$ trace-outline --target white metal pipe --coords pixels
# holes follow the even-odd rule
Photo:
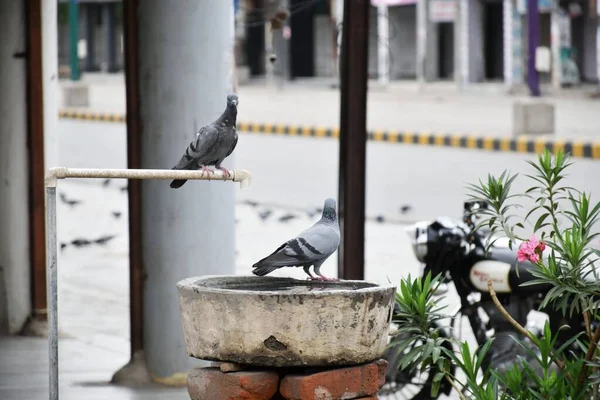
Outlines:
[[[201,171],[172,170],[134,169],[100,169],[55,167],[48,170],[45,177],[46,195],[46,252],[48,320],[49,360],[49,400],[58,400],[59,396],[58,359],[58,325],[57,292],[58,285],[57,278],[57,226],[56,203],[56,188],[58,179],[73,178],[109,178],[140,179],[144,180],[159,179],[217,180],[239,182],[242,188],[249,187],[251,180],[251,175],[248,171],[239,169],[230,171],[230,176],[226,177],[222,171],[218,170],[211,174]]]
[[[230,180],[236,182],[240,182],[242,188],[246,188],[250,186],[251,182],[251,175],[247,170],[239,169],[230,170],[230,176],[226,177],[222,171],[216,170],[211,174],[201,171],[175,170],[145,169],[103,169],[55,167],[48,170],[45,179],[46,187],[56,187],[57,183],[57,179],[74,178],[95,178],[150,179],[161,179],[165,180],[176,179],[201,180]]]
[[[59,396],[58,382],[59,384],[58,371],[58,322],[57,299],[57,245],[56,202],[56,186],[46,186],[46,254],[47,260],[46,264],[47,284],[48,329],[49,353],[49,400],[58,400]]]

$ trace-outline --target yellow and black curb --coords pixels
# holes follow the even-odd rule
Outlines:
[[[560,140],[561,139],[549,140],[525,136],[517,137],[494,137],[470,135],[451,134],[381,130],[368,131],[368,140],[383,142],[420,145],[425,146],[447,147],[484,150],[500,152],[539,153],[543,152],[546,148],[555,154],[559,149],[577,158],[600,159],[600,142]],[[239,122],[237,128],[241,132],[248,133],[321,138],[339,138],[339,129],[334,129],[316,126],[304,126]],[[70,110],[61,110],[58,118],[94,121],[125,123],[125,114],[104,113]]]
[[[102,113],[86,111],[70,110],[59,110],[59,119],[71,119],[92,121],[111,122],[126,123],[125,114],[111,113]]]

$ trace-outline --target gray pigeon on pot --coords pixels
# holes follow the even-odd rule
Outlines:
[[[171,169],[178,170],[196,170],[200,169],[210,174],[214,172],[206,167],[211,165],[222,171],[228,177],[230,174],[229,170],[221,166],[222,161],[231,154],[237,145],[238,137],[236,130],[236,124],[238,97],[234,94],[227,95],[227,105],[220,117],[213,122],[202,127],[188,146],[179,162]],[[170,188],[180,188],[187,180],[183,179],[179,179],[171,181]]]
[[[287,241],[277,248],[273,253],[259,261],[253,265],[253,274],[260,276],[264,276],[277,269],[283,267],[302,267],[312,280],[337,280],[334,278],[328,278],[320,273],[320,268],[327,258],[333,254],[338,248],[340,243],[340,232],[336,212],[336,201],[330,198],[325,201],[321,219],[309,228],[303,231],[296,237]],[[312,275],[309,269],[312,265],[314,267],[314,271],[317,276]]]

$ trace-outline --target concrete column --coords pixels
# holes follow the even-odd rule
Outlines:
[[[104,49],[105,51],[104,61],[106,66],[106,72],[116,72],[116,56],[115,52],[116,48],[115,33],[115,16],[114,9],[115,3],[109,2],[101,5],[103,14],[104,27],[105,45]]]
[[[0,97],[0,118],[3,122],[0,126],[0,222],[5,229],[0,229],[0,333],[17,334],[24,324],[31,312],[31,276],[29,247],[30,243],[29,232],[29,211],[27,149],[26,59],[14,54],[26,52],[26,40],[27,36],[24,1],[6,1],[0,3],[0,24],[3,28],[3,38],[0,42],[0,83],[5,95]]]
[[[340,54],[342,43],[342,28],[341,24],[343,23],[344,13],[344,0],[332,0],[335,1],[334,10],[334,16],[336,24],[336,29],[339,29],[336,39],[336,71],[338,82],[340,79]]]
[[[512,90],[515,86],[523,84],[524,80],[523,57],[523,24],[515,0],[504,0],[504,52],[505,56],[504,63],[505,70],[504,74],[505,78],[505,82],[508,90]]]
[[[46,170],[59,165],[58,126],[58,120],[59,104],[57,100],[59,95],[58,68],[58,35],[57,22],[58,6],[57,2],[49,1],[42,1],[42,59],[44,120],[44,148],[45,166]]]
[[[427,59],[426,55],[427,51],[427,22],[428,18],[427,13],[427,0],[417,0],[416,6],[417,30],[416,63],[417,61],[416,69],[417,81],[418,81],[420,90],[424,89],[426,69],[426,63]]]
[[[378,80],[380,84],[385,85],[389,83],[390,76],[389,59],[389,53],[390,49],[389,44],[389,20],[388,7],[385,5],[379,5],[377,8],[377,25],[378,47],[377,49],[378,53]]]
[[[92,3],[86,3],[82,8],[85,14],[85,37],[87,45],[87,55],[85,63],[85,71],[95,71],[95,40],[94,33],[96,10],[96,5]]]
[[[178,0],[176,8],[172,3],[161,0],[144,0],[137,11],[140,112],[143,131],[141,135],[141,168],[171,168],[179,159],[199,128],[217,118],[225,107],[227,94],[232,88],[231,77],[233,44],[231,30],[233,15],[233,1],[218,1]],[[234,185],[230,183],[189,181],[181,189],[171,190],[167,181],[143,181],[142,186],[142,245],[144,270],[147,277],[144,288],[144,346],[148,370],[155,381],[165,383],[185,383],[185,373],[193,365],[199,364],[186,355],[176,286],[176,282],[186,277],[214,274],[231,274],[235,272]],[[234,161],[230,156],[223,165],[234,169]],[[244,112],[244,98],[240,98],[240,107],[242,117]]]
[[[455,76],[457,79],[459,90],[465,90],[470,78],[469,53],[469,0],[457,0],[457,9],[455,27],[455,39],[457,60],[456,64],[456,72]]]
[[[441,45],[438,34],[439,24],[434,22],[430,22],[428,17],[426,36],[426,44],[425,57],[426,59],[424,71],[424,80],[425,82],[438,80],[440,75],[439,62],[439,46]]]
[[[275,79],[275,62],[272,57],[274,54],[274,42],[277,31],[271,29],[271,24],[267,22],[264,26],[265,48],[265,53],[266,61],[265,59],[266,80],[267,86],[273,86],[276,84]],[[274,15],[277,10],[278,5],[275,0],[265,0],[265,9],[263,17],[267,21]]]

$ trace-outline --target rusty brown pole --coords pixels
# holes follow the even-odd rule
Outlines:
[[[364,279],[364,265],[366,156],[367,131],[366,122],[368,65],[368,33],[370,0],[344,0],[344,7],[342,33],[340,80],[341,94],[339,182],[339,216],[341,232],[341,244],[339,250],[338,273],[340,278],[359,280]]]
[[[124,0],[123,5],[124,29],[124,42],[126,101],[127,147],[128,169],[139,169],[141,165],[140,153],[141,149],[140,140],[142,127],[140,122],[139,107],[138,74],[138,55],[137,20],[138,0]],[[130,180],[128,184],[130,260],[130,322],[131,352],[132,358],[136,352],[143,350],[143,267],[141,237],[141,180]]]
[[[28,91],[27,96],[29,167],[29,200],[30,218],[29,223],[31,243],[30,248],[32,279],[32,317],[41,320],[47,319],[46,264],[45,239],[45,203],[44,180],[45,169],[44,162],[44,118],[42,60],[42,8],[40,0],[26,1],[27,25],[27,50],[25,56],[27,60],[27,81]]]

